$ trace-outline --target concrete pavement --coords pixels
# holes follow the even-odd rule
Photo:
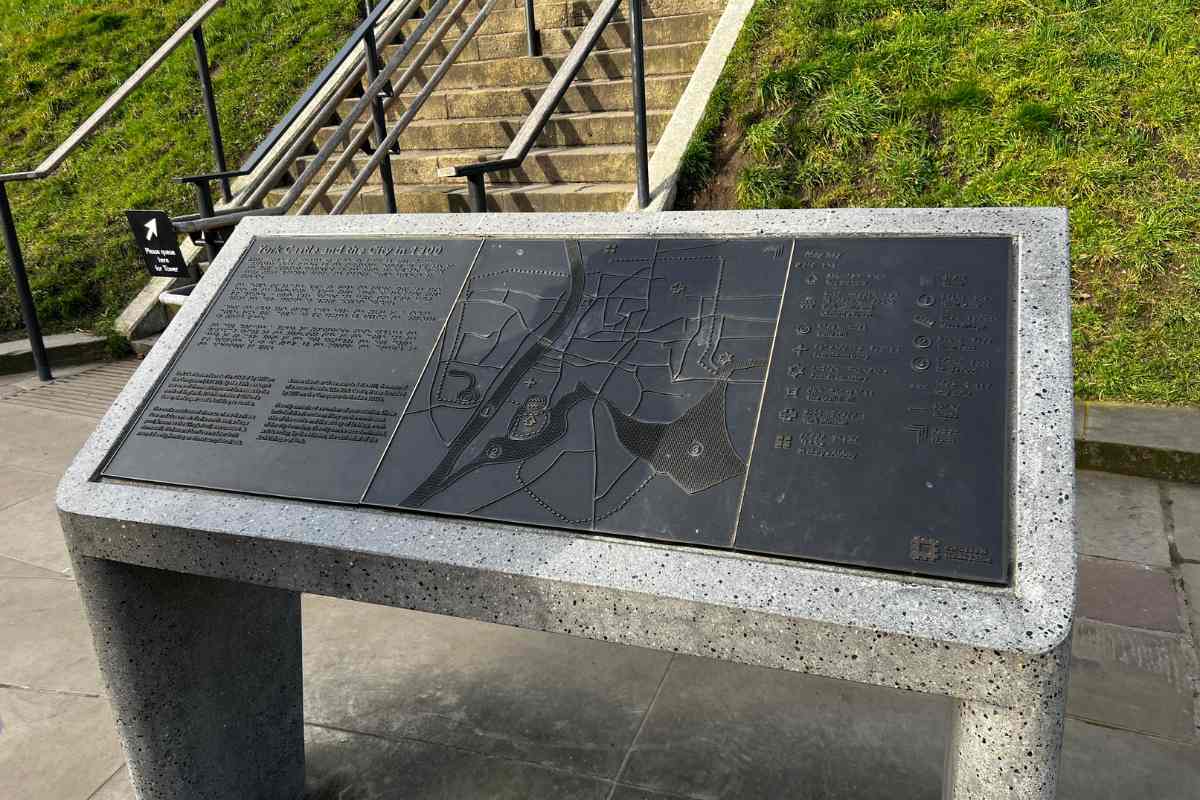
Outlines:
[[[412,798],[522,798],[652,800],[666,798],[937,798],[948,719],[946,703],[926,696],[319,597],[304,598],[308,800]],[[1200,731],[1197,727],[1197,634],[1200,618],[1200,487],[1083,471],[1078,481],[1081,536],[1080,597],[1060,798],[1071,800],[1142,797],[1157,800],[1192,800],[1200,795]],[[19,376],[0,379],[0,797],[27,800],[126,800],[132,796],[53,508],[53,485],[124,378],[120,364],[66,375],[46,389]]]

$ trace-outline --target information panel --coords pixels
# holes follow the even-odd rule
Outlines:
[[[249,246],[102,471],[108,477],[472,517],[661,540],[1002,584],[1008,580],[1007,452],[1011,243],[1007,238],[674,239],[557,240],[265,237]]]

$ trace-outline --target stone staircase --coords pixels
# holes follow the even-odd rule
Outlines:
[[[590,0],[536,3],[535,10],[544,55],[527,56],[523,0],[501,0],[400,139],[400,152],[391,157],[398,212],[467,211],[466,183],[463,179],[438,177],[439,168],[495,158],[508,146],[599,4]],[[635,176],[630,37],[622,6],[562,100],[521,168],[488,175],[488,203],[494,211],[582,212],[623,210],[633,193]],[[651,146],[659,139],[719,18],[726,0],[644,0],[647,127]],[[456,23],[388,113],[393,119],[400,116],[454,42],[454,32],[466,28],[482,0],[478,0]],[[378,171],[348,209],[348,213],[382,213],[387,211]],[[328,192],[329,202],[335,202],[369,157],[361,153]],[[330,126],[318,133],[317,144],[327,141],[336,128]],[[309,162],[300,158],[293,167],[297,176]],[[340,109],[347,114],[355,102],[347,98]],[[405,33],[410,33],[420,20],[405,23]],[[276,202],[284,190],[276,190],[267,200]],[[386,59],[397,49],[389,46],[381,55]]]

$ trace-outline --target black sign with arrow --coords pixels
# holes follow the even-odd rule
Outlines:
[[[162,210],[127,210],[126,215],[149,275],[157,277],[182,277],[190,274],[188,266],[179,248],[169,216]]]

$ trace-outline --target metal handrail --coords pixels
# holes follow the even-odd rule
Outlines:
[[[308,106],[338,70],[353,54],[358,44],[374,34],[375,27],[382,17],[391,7],[393,0],[379,0],[378,4],[369,10],[368,15],[329,63],[312,82],[301,97],[272,129],[262,143],[244,160],[239,169],[246,174],[253,172],[264,158],[284,136],[289,128],[301,117]]]
[[[339,126],[335,134],[319,151],[279,204],[289,210],[334,151],[344,143],[343,152],[333,167],[301,207],[300,214],[307,214],[322,200],[342,169],[351,162],[356,151],[366,143],[369,132],[364,126],[354,133],[354,127],[361,112],[361,100]],[[459,0],[440,23],[397,81],[396,90],[387,104],[387,109],[407,87],[452,26],[462,15],[466,8],[474,0]],[[402,65],[407,53],[398,53],[389,62],[384,71],[388,76]],[[391,143],[380,141],[375,152],[381,158],[376,164],[383,163],[390,154]],[[415,35],[411,40],[414,45],[420,39]],[[464,43],[471,37],[459,37]],[[490,13],[490,6],[480,14]]]
[[[357,151],[366,145],[373,129],[359,124],[361,118],[441,14],[449,0],[437,0],[412,35],[378,72],[375,79],[293,182],[282,199],[272,207],[263,208],[259,205],[303,150],[295,148],[278,163],[273,180],[269,175],[241,206],[193,219],[175,221],[176,230],[192,233],[230,226],[247,217],[286,214],[304,193],[325,164],[340,147],[341,155],[301,206],[300,213],[309,213],[323,200],[341,172],[351,164]],[[387,162],[398,139],[493,10],[497,0],[487,0],[410,103],[403,116],[375,146],[366,165],[328,213],[337,214],[344,212],[376,169]],[[452,26],[474,0],[459,0],[408,65],[382,104],[386,111],[392,107]],[[297,140],[301,146],[315,135],[323,116],[323,111],[314,116],[313,129]]]
[[[41,381],[52,381],[52,375],[12,211],[7,192],[7,183],[43,179],[55,173],[70,154],[82,144],[187,38],[191,37],[195,46],[206,116],[218,169],[224,170],[224,152],[216,114],[202,29],[203,22],[227,0],[207,0],[128,78],[81,124],[33,170],[0,174],[0,231],[3,237],[35,368]]]
[[[94,112],[34,170],[0,174],[0,224],[35,365],[42,381],[52,378],[6,187],[7,182],[38,180],[53,174],[71,153],[85,141],[190,35],[195,46],[202,94],[216,171],[178,179],[195,187],[199,212],[173,220],[176,231],[197,232],[227,226],[247,216],[285,213],[332,152],[348,135],[366,108],[371,107],[378,146],[372,149],[367,141],[372,130],[365,128],[357,133],[349,153],[360,146],[372,155],[369,167],[337,206],[339,214],[360,190],[367,177],[379,168],[385,183],[389,210],[396,211],[388,155],[399,136],[494,8],[496,0],[489,0],[420,91],[399,124],[388,133],[384,115],[470,0],[462,0],[407,71],[398,88],[391,87],[391,77],[444,8],[449,0],[437,0],[411,37],[381,69],[377,50],[415,14],[422,0],[407,0],[407,6],[389,22],[382,39],[377,39],[377,27],[395,0],[382,0],[374,7],[366,0],[366,18],[300,98],[236,170],[227,169],[202,26],[210,15],[226,4],[226,0],[207,0]],[[340,72],[359,44],[365,45],[364,66],[369,85],[334,137],[288,191],[289,203],[278,208],[262,208],[262,201],[285,176],[361,75],[356,70],[347,75],[287,147],[273,158],[273,165],[240,191],[234,206],[230,180],[260,172],[265,162],[334,76]],[[531,56],[539,46],[531,0],[526,1],[527,42]],[[210,183],[219,180],[227,206],[216,213]],[[330,177],[306,204],[306,212],[325,194],[332,182]],[[206,234],[204,242],[212,258],[221,243]],[[335,178],[351,159],[343,156],[331,173]]]
[[[497,0],[488,0],[456,40],[451,48],[417,95],[413,99],[398,122],[378,145],[377,149],[331,210],[331,214],[341,214],[357,196],[366,182],[376,169],[387,163],[390,149],[398,140],[435,90],[467,44],[471,41],[494,8]],[[339,173],[353,160],[346,155],[354,151],[347,149],[323,181],[314,196],[325,194]],[[432,50],[435,43],[439,43],[445,30],[439,30],[427,46],[427,50]],[[314,198],[310,197],[305,209],[310,209]],[[402,85],[407,85],[406,79]]]
[[[309,86],[302,97],[237,170],[189,175],[177,179],[193,186],[196,196],[198,213],[172,219],[177,232],[196,233],[226,226],[204,222],[215,218],[236,220],[255,214],[270,214],[271,210],[262,210],[262,199],[284,179],[295,160],[309,148],[311,140],[331,116],[335,114],[345,95],[358,81],[361,75],[357,70],[351,71],[333,91],[329,92],[323,103],[285,149],[274,157],[271,167],[239,192],[239,203],[232,204],[226,192],[227,205],[216,211],[209,183],[253,174],[274,150],[311,101],[321,93],[360,43],[365,46],[364,69],[370,77],[377,71],[378,45],[375,28],[395,0],[383,0],[374,9],[367,3],[367,15],[333,59]],[[389,23],[384,35],[387,39],[420,9],[420,0],[408,0],[407,4]],[[205,246],[211,261],[215,256],[220,244],[205,236]],[[374,112],[376,127],[383,125],[383,108],[377,103]],[[390,86],[381,81],[380,90],[390,94]],[[370,91],[362,95],[369,98]]]
[[[0,183],[41,179],[53,174],[71,153],[99,127],[109,115],[161,65],[195,30],[199,30],[205,19],[226,3],[226,0],[208,0],[185,22],[94,112],[36,168],[26,172],[0,174]]]
[[[521,165],[541,134],[558,105],[599,41],[604,29],[612,20],[622,0],[605,0],[594,13],[560,67],[521,126],[513,140],[499,159],[441,168],[437,173],[442,177],[465,177],[468,182],[468,196],[470,209],[475,212],[486,212],[485,175],[491,172],[515,169]],[[637,173],[636,189],[640,208],[644,208],[649,203],[648,148],[645,103],[645,85],[642,13],[640,0],[628,0],[630,14],[632,75]]]
[[[306,88],[302,95],[271,130],[264,139],[243,161],[236,170],[227,170],[220,168],[215,172],[187,176],[188,180],[195,179],[218,180],[245,176],[253,173],[273,150],[343,65],[354,54],[357,47],[370,37],[373,41],[375,29],[381,18],[389,11],[395,0],[380,0],[379,4],[370,9],[368,14],[330,61]],[[410,5],[415,12],[418,3],[410,1]]]
[[[232,225],[249,216],[283,215],[295,200],[269,208],[262,208],[262,201],[285,177],[296,160],[308,150],[309,144],[341,102],[341,98],[335,94],[312,116],[302,132],[257,185],[248,190],[248,198],[236,207],[222,209],[219,214],[203,208],[197,219],[173,219],[175,230],[187,233],[197,233]],[[332,151],[343,142],[364,111],[383,88],[403,60],[407,57],[447,4],[449,0],[436,0],[412,34],[388,61],[363,93],[349,114],[344,116],[338,128],[313,159],[317,167],[308,169],[291,183],[297,197]],[[407,21],[419,7],[419,0],[412,0],[400,15],[400,22]],[[367,134],[361,131],[352,146],[357,147],[365,141]],[[384,111],[400,93],[392,90]]]

